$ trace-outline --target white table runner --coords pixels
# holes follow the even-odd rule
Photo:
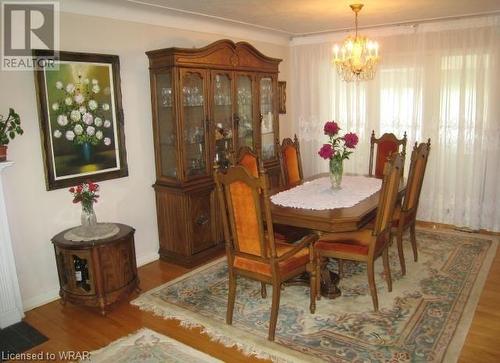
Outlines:
[[[307,209],[316,210],[321,210],[351,207],[375,193],[379,191],[383,180],[375,178],[362,176],[343,176],[341,189],[337,190],[332,189],[329,177],[324,177],[316,179],[293,188],[276,194],[271,197],[271,202],[279,206]]]

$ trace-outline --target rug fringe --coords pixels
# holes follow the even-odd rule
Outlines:
[[[147,299],[153,300],[153,297],[144,295],[130,302],[133,305],[137,306],[140,310],[152,312],[155,316],[161,317],[167,320],[178,320],[181,327],[190,329],[193,328],[198,328],[213,341],[229,348],[235,348],[245,356],[271,360],[277,363],[295,363],[307,361],[310,362],[323,362],[320,360],[291,351],[286,352],[279,346],[267,347],[276,344],[254,335],[239,331],[230,326],[222,326],[214,327],[220,322],[209,322],[205,317],[194,317],[188,312],[181,312],[182,308],[171,306],[167,309],[151,301],[143,301]],[[263,350],[263,346],[267,348]]]

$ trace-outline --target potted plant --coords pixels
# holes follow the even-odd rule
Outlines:
[[[6,118],[2,115],[0,115],[0,162],[6,160],[7,156],[7,145],[10,140],[14,139],[16,135],[22,135],[23,131],[20,125],[20,116],[15,112],[13,108],[10,108],[8,116]]]

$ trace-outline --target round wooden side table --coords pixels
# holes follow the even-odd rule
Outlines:
[[[133,290],[140,291],[136,262],[134,240],[135,229],[129,226],[116,223],[120,231],[113,236],[105,239],[86,241],[74,241],[68,240],[64,236],[70,229],[64,231],[51,238],[54,246],[60,285],[60,294],[63,304],[67,302],[93,307],[99,307],[103,316],[111,304],[125,299]]]

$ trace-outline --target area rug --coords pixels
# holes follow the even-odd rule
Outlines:
[[[90,358],[80,363],[114,363],[118,362],[127,363],[162,363],[166,362],[175,363],[217,363],[221,361],[177,341],[146,328],[144,328],[128,336],[113,342],[109,345],[99,350],[90,353]]]
[[[315,315],[309,313],[309,287],[287,286],[282,293],[275,342],[266,341],[270,312],[271,300],[260,298],[260,284],[244,278],[238,278],[236,302],[232,327],[225,324],[227,296],[227,265],[224,257],[143,294],[131,303],[143,310],[150,311],[167,319],[177,319],[185,327],[199,327],[214,340],[228,346],[236,346],[245,354],[276,361],[385,362],[452,362],[457,360],[471,322],[478,300],[496,251],[498,241],[492,237],[472,234],[416,229],[420,261],[414,262],[409,240],[405,237],[406,276],[401,276],[395,243],[391,248],[390,257],[394,291],[389,293],[386,286],[381,258],[376,261],[376,279],[380,309],[378,313],[373,312],[364,264],[348,263],[344,265],[345,276],[341,281],[342,296],[334,300],[322,299],[318,301]]]

